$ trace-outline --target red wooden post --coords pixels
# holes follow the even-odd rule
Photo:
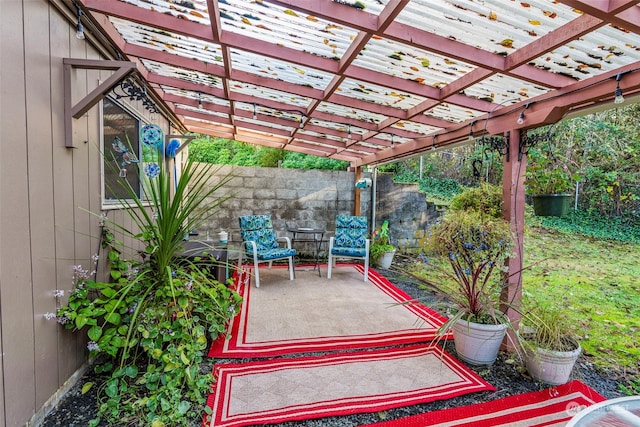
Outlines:
[[[509,157],[505,156],[503,160],[503,217],[510,222],[515,241],[515,256],[506,262],[508,279],[507,284],[501,292],[501,310],[507,314],[514,328],[509,330],[502,348],[509,350],[514,350],[516,346],[515,331],[518,327],[521,316],[520,311],[522,295],[523,238],[524,232],[525,192],[524,184],[527,159],[524,154],[519,161],[519,149],[521,138],[520,130],[512,130],[506,135],[509,135]]]

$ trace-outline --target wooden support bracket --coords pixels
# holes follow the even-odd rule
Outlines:
[[[176,155],[186,147],[193,139],[197,138],[197,136],[186,135],[178,134],[170,134],[165,136],[165,147],[171,139],[179,139],[184,141],[176,151]]]
[[[65,146],[68,148],[74,148],[72,137],[72,129],[73,119],[79,118],[96,104],[119,83],[131,73],[136,70],[136,63],[127,61],[96,60],[64,58],[63,63],[64,85],[64,105],[65,127]],[[71,81],[73,68],[83,69],[104,70],[114,70],[113,74],[87,95],[74,105],[72,104]]]

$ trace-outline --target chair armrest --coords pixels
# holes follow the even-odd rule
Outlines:
[[[254,257],[257,257],[257,246],[255,242],[256,241],[242,241],[241,246],[242,250],[239,252],[248,252],[252,253]],[[247,248],[247,244],[249,244],[251,248]]]
[[[277,236],[276,241],[280,242],[281,241],[285,241],[288,249],[291,249],[291,242],[290,238],[285,236],[286,237],[278,237]]]

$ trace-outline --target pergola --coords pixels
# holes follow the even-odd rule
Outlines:
[[[614,98],[629,103],[640,91],[640,8],[638,0],[147,0],[51,0],[73,20],[80,19],[87,37],[103,45],[106,57],[136,63],[136,82],[181,131],[194,132],[347,161],[358,171],[364,165],[377,165],[486,136],[504,152],[504,179],[505,217],[513,223],[521,250],[524,215],[523,177],[526,166],[526,148],[533,142],[525,131],[598,109],[615,107]],[[508,300],[519,292],[519,275],[514,275]],[[512,272],[521,269],[520,257],[512,260]],[[78,114],[83,106],[75,106],[73,113]]]

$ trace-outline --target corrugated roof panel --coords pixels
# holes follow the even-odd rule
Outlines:
[[[296,136],[302,138],[304,138],[304,136],[308,136],[317,138],[341,142],[345,142],[345,138],[339,136],[328,134],[327,134],[305,129],[298,132],[297,132]]]
[[[176,106],[181,108],[185,110],[191,111],[195,113],[198,113],[210,116],[219,117],[225,119],[225,121],[228,121],[229,116],[225,113],[217,112],[205,109],[200,109],[197,107],[181,104],[175,104]]]
[[[306,86],[321,90],[325,89],[333,78],[332,74],[307,67],[299,65],[292,64],[288,62],[234,49],[231,49],[231,60],[234,68],[261,76]]]
[[[174,33],[169,33],[163,30],[113,17],[108,18],[116,29],[128,43],[174,54],[187,58],[200,60],[206,63],[214,63],[223,64],[222,53],[219,45],[194,38]]]
[[[440,87],[475,69],[476,67],[457,60],[452,60],[441,55],[414,48],[388,39],[377,39],[373,38],[367,44],[363,53],[356,58],[353,63],[359,66],[397,77],[436,87]]]
[[[425,98],[412,94],[407,93],[377,85],[360,81],[353,79],[345,79],[336,92],[345,96],[370,102],[381,105],[402,109],[407,109],[416,105],[425,100]]]
[[[291,105],[293,111],[294,107],[299,107],[300,111],[304,113],[306,106],[311,102],[309,98],[296,95],[289,93],[247,83],[231,80],[229,86],[232,91],[235,92],[255,97],[255,102],[260,105],[261,99],[265,100],[269,100]]]
[[[335,115],[341,117],[352,119],[364,122],[368,122],[373,124],[382,122],[387,119],[387,116],[354,108],[327,102],[321,102],[316,111]]]
[[[480,83],[471,86],[465,89],[464,93],[468,96],[492,102],[503,105],[509,105],[518,102],[549,92],[550,89],[502,74],[496,74],[484,80]]]
[[[423,135],[428,135],[432,133],[441,129],[437,127],[410,121],[401,120],[397,122],[390,127],[405,130],[411,132],[417,133]]]
[[[533,61],[534,65],[581,80],[613,70],[620,67],[640,60],[640,35],[632,33],[610,26],[606,26],[601,28],[550,52]]]
[[[332,122],[315,118],[310,118],[308,123],[320,126],[324,128],[331,129],[336,131],[343,132],[347,135],[350,133],[353,134],[365,134],[366,130],[352,126],[346,123]]]
[[[300,114],[295,112],[283,111],[255,104],[255,111],[256,115],[264,115],[276,118],[280,118],[291,121],[291,126],[281,126],[284,129],[289,129],[293,126],[298,127],[300,118]],[[241,102],[236,102],[234,105],[236,109],[247,111],[253,116],[254,108],[254,104]],[[254,123],[265,123],[265,120],[259,120]]]
[[[340,58],[356,36],[356,31],[316,17],[291,10],[272,3],[267,0],[256,2],[244,0],[227,0],[219,3],[221,21],[223,30],[240,34],[327,58]]]
[[[331,0],[337,3],[348,5],[357,9],[359,9],[371,14],[379,15],[380,13],[390,0],[361,0],[355,1],[335,0]]]
[[[411,141],[411,138],[408,138],[402,137],[392,132],[383,131],[374,136],[376,139],[388,141],[391,145],[391,143],[396,144],[400,144],[405,143]]]
[[[555,29],[580,15],[567,6],[546,0],[531,0],[526,2],[499,0],[468,1],[458,0],[412,0],[397,17],[397,21],[480,49],[499,54],[507,54],[530,43],[539,37]]]
[[[135,5],[146,10],[153,10],[161,13],[170,15],[182,19],[194,21],[207,25],[210,23],[208,9],[206,0],[192,0],[186,1],[164,0],[119,0],[119,1]]]
[[[227,100],[213,96],[207,94],[202,92],[200,93],[194,91],[181,89],[162,85],[160,87],[166,95],[168,94],[196,100],[200,99],[203,103],[219,105],[224,107],[229,108],[230,102]]]
[[[203,73],[193,70],[189,70],[171,65],[169,65],[155,61],[146,59],[141,60],[146,68],[161,76],[170,77],[201,85],[222,89],[222,83],[219,78],[210,74]]]
[[[486,113],[483,112],[461,107],[448,103],[442,103],[424,113],[424,115],[457,123],[472,119]]]

